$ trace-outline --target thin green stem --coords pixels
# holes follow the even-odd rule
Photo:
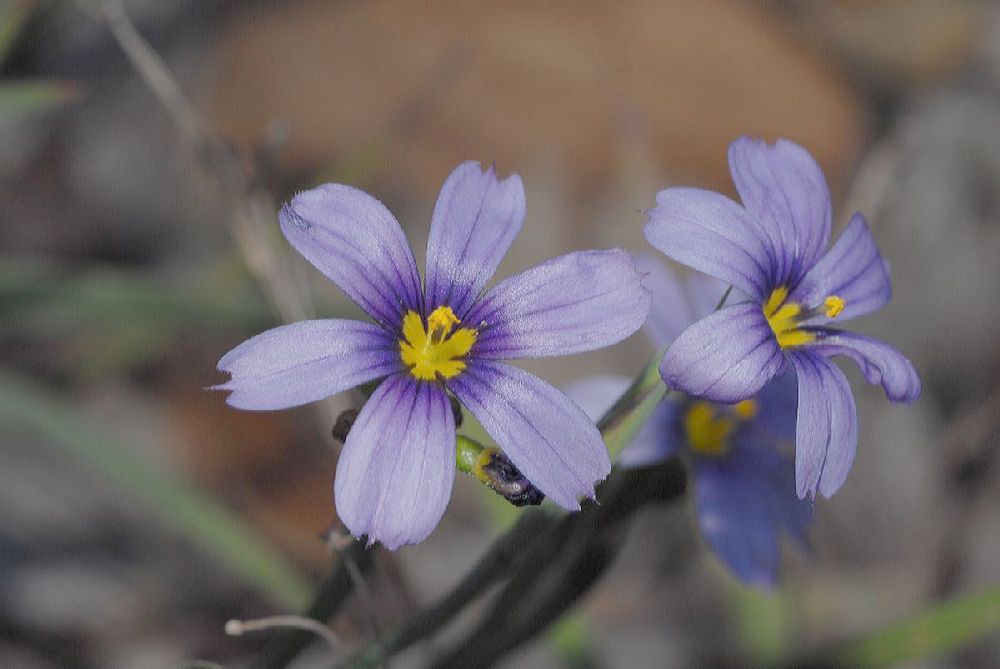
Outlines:
[[[473,569],[452,591],[436,604],[418,613],[401,626],[371,643],[347,661],[336,666],[355,669],[376,666],[410,645],[432,635],[449,623],[465,606],[482,595],[493,585],[513,571],[519,579],[505,590],[512,599],[520,588],[528,588],[540,572],[553,563],[557,553],[573,535],[581,518],[613,516],[619,511],[614,504],[606,505],[604,495],[621,486],[625,475],[614,471],[607,481],[598,488],[602,504],[591,505],[588,513],[566,515],[558,522],[536,510],[528,510],[510,531],[499,538]],[[667,391],[658,374],[657,368],[660,356],[656,354],[627,390],[597,424],[611,453],[616,454],[634,437]]]
[[[616,557],[622,545],[634,511],[647,503],[673,501],[685,494],[686,478],[684,467],[677,458],[656,467],[632,471],[618,470],[608,479],[599,492],[602,503],[588,506],[582,513],[566,516],[557,528],[547,536],[547,545],[537,550],[530,560],[526,560],[496,599],[490,613],[466,638],[436,662],[435,667],[489,667],[510,650],[543,632],[597,582]]]
[[[339,558],[330,575],[319,588],[309,608],[305,614],[306,618],[325,623],[331,620],[339,613],[356,587],[356,580],[352,573],[352,568],[356,567],[359,572],[364,573],[370,570],[374,562],[374,551],[366,549],[364,540],[355,540],[345,549],[339,553]],[[283,669],[316,637],[309,631],[296,629],[286,631],[266,648],[260,660],[255,666],[265,669]]]
[[[532,509],[525,512],[511,530],[502,536],[453,589],[439,601],[365,647],[362,651],[338,666],[356,669],[379,666],[396,653],[429,636],[446,625],[469,603],[509,573],[517,558],[521,554],[556,524],[555,518],[541,509]]]

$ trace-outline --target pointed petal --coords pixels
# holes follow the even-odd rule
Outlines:
[[[461,319],[478,296],[486,282],[491,278],[522,226],[526,208],[524,190],[520,177],[514,174],[501,181],[497,180],[493,165],[483,172],[477,162],[466,162],[454,170],[443,185],[434,210],[427,250],[426,294],[429,311],[441,305],[450,306]]]
[[[672,259],[737,287],[759,303],[763,303],[774,287],[775,262],[769,240],[762,233],[759,225],[747,211],[731,200],[719,194],[704,190],[688,188],[671,188],[658,192],[656,207],[647,212],[649,219],[644,228],[645,236],[651,244]]]
[[[760,139],[741,137],[730,145],[728,155],[731,174],[744,206],[756,221],[774,251],[773,256],[777,262],[776,285],[793,284],[817,261],[829,241],[831,222],[831,199],[822,170],[806,150],[787,140],[778,140],[773,146]]]
[[[681,445],[674,428],[678,403],[667,397],[655,410],[647,422],[640,430],[631,443],[627,445],[620,455],[620,463],[627,467],[639,467],[651,465],[673,456],[679,452]],[[563,391],[575,403],[595,422],[621,397],[631,384],[632,380],[624,376],[608,375],[600,375],[586,378],[568,385]]]
[[[728,403],[744,400],[754,395],[771,379],[784,369],[785,359],[776,339],[759,306],[751,301],[734,305],[726,306],[694,324],[682,333],[667,350],[660,367],[661,375],[668,387],[680,390],[690,395]]]
[[[455,466],[455,428],[452,408],[444,390],[438,384],[417,382],[403,373],[388,378],[379,386],[362,409],[349,433],[337,465],[335,484],[335,500],[338,515],[354,536],[367,535],[370,542],[381,542],[391,550],[424,540],[440,521],[451,495]]]
[[[843,484],[854,460],[857,446],[858,426],[856,407],[847,379],[838,367],[827,358],[808,350],[794,350],[789,355],[796,370],[798,385],[798,413],[796,433],[796,481],[798,496],[814,498],[817,490],[826,497],[832,496]]]
[[[826,297],[833,295],[841,297],[845,302],[845,307],[835,320],[839,323],[877,310],[890,300],[891,288],[888,263],[884,260],[878,250],[867,223],[861,214],[855,214],[836,242],[793,290],[788,300],[810,307],[818,307],[823,304]],[[834,320],[822,314],[804,323],[810,325],[823,325]]]
[[[356,303],[376,320],[390,329],[397,330],[407,310],[420,311],[421,299],[419,275],[409,246],[398,222],[382,203],[360,190],[345,185],[327,184],[299,194],[282,208],[279,217],[282,232],[299,253],[337,285]]]
[[[503,363],[475,359],[463,373],[449,381],[449,387],[463,404],[477,419],[519,470],[539,489],[559,505],[570,510],[580,509],[579,497],[594,497],[594,484],[609,475],[611,465],[606,447],[593,423],[582,410],[557,389],[525,371]]]
[[[917,400],[921,391],[921,380],[911,362],[896,349],[878,340],[850,332],[830,330],[809,348],[825,356],[843,355],[851,358],[857,363],[866,379],[871,384],[881,384],[890,400],[910,404]]]
[[[777,583],[780,564],[780,535],[783,530],[803,543],[805,539],[805,532],[811,517],[811,501],[797,498],[795,486],[795,469],[793,460],[766,446],[737,443],[728,457],[695,461],[694,467],[695,489],[698,519],[703,535],[715,554],[744,582],[771,588]]]
[[[402,366],[396,341],[382,328],[374,324],[349,320],[313,320],[300,322],[271,329],[244,342],[225,355],[218,363],[218,370],[232,374],[231,380],[212,389],[232,391],[226,401],[234,407],[253,410],[280,409],[316,401],[400,370]]]
[[[472,310],[466,320],[467,326],[479,329],[478,339],[470,355],[481,358],[498,359],[559,356],[602,348],[628,337],[640,328],[650,309],[650,294],[641,284],[641,277],[630,254],[620,250],[577,252],[558,257],[506,279],[489,291]]]

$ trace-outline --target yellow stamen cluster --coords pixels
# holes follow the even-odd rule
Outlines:
[[[753,400],[745,400],[735,405],[728,411],[719,411],[717,406],[707,402],[699,401],[693,402],[683,416],[683,428],[688,445],[696,454],[706,457],[716,457],[724,455],[728,450],[728,439],[741,423],[752,419],[758,412],[757,403]]]
[[[449,306],[439,306],[428,316],[426,330],[419,314],[411,310],[404,316],[402,329],[403,339],[399,341],[401,358],[414,377],[421,380],[430,381],[441,377],[447,379],[456,376],[466,367],[463,357],[467,354],[477,339],[477,333],[474,329],[463,328],[452,331],[460,322]]]
[[[802,311],[801,305],[793,302],[784,302],[788,295],[788,287],[780,286],[773,291],[764,305],[763,310],[765,316],[780,345],[783,349],[802,345],[814,341],[815,337],[812,333],[798,329],[799,317]]]
[[[818,310],[803,311],[802,306],[794,302],[786,302],[788,295],[788,289],[785,285],[774,289],[762,308],[764,314],[782,349],[804,345],[813,341],[817,338],[814,333],[799,328],[799,323],[816,315]],[[830,318],[836,318],[846,306],[846,302],[841,296],[831,295],[824,300],[824,314]]]

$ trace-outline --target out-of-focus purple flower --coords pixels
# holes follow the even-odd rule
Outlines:
[[[792,363],[798,380],[798,410],[796,434],[796,483],[798,496],[832,495],[843,484],[855,456],[857,441],[857,411],[846,377],[829,358],[842,354],[856,361],[869,383],[880,384],[891,401],[913,403],[920,394],[921,382],[911,363],[896,350],[880,341],[828,326],[877,310],[891,299],[888,263],[880,256],[864,217],[856,213],[837,241],[828,249],[831,221],[830,197],[823,174],[807,151],[784,139],[771,146],[757,139],[739,138],[729,148],[730,170],[743,206],[715,192],[689,188],[672,188],[661,191],[644,230],[650,243],[671,258],[724,281],[745,293],[746,299],[720,309],[685,330],[670,346],[659,368],[666,384],[693,396],[731,404],[751,397]]]
[[[619,459],[624,467],[648,466],[680,454],[688,462],[693,482],[697,518],[701,531],[712,550],[740,580],[769,588],[777,583],[780,564],[780,537],[784,531],[804,545],[813,503],[797,497],[792,452],[795,429],[796,399],[794,379],[789,373],[767,385],[758,395],[731,406],[669,394]],[[659,260],[642,257],[638,266],[647,273],[645,284],[653,292],[653,305],[644,329],[655,347],[663,348],[697,318],[711,312],[724,293],[725,283],[691,272],[683,286]],[[583,380],[568,387],[566,393],[593,417],[601,415],[629,387],[630,379],[614,376],[600,376]]]
[[[345,441],[336,471],[335,498],[338,514],[354,535],[366,535],[392,549],[424,539],[440,521],[450,496],[456,464],[456,433],[449,391],[478,419],[513,463],[538,489],[564,508],[578,510],[580,497],[594,497],[594,485],[609,474],[610,462],[600,434],[585,413],[552,385],[501,360],[563,355],[596,349],[618,342],[638,330],[647,315],[650,299],[630,255],[620,250],[576,252],[547,261],[483,291],[521,227],[525,212],[525,191],[517,174],[498,181],[494,170],[471,162],[456,167],[443,186],[432,216],[424,287],[400,225],[384,205],[359,189],[331,183],[298,195],[280,211],[280,228],[290,243],[376,321],[314,320],[278,327],[247,340],[220,359],[219,369],[233,378],[215,388],[231,391],[227,403],[246,410],[280,409],[308,403],[376,379],[383,379],[359,413]]]

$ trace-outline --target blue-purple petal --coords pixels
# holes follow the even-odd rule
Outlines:
[[[396,341],[382,328],[374,324],[349,320],[311,320],[278,327],[255,336],[230,351],[218,363],[218,370],[231,374],[231,380],[212,389],[232,391],[226,402],[237,408],[255,410],[282,409],[315,401],[400,370],[402,366]]]
[[[777,583],[780,564],[780,535],[784,531],[804,544],[806,529],[811,517],[811,501],[797,498],[795,484],[795,468],[792,459],[766,446],[738,442],[727,457],[696,460],[693,464],[698,521],[703,534],[715,554],[744,582],[771,588]]]
[[[794,446],[796,426],[797,404],[797,388],[794,372],[789,368],[782,374],[765,385],[753,399],[757,405],[757,415],[741,430],[741,435],[746,440],[778,446],[787,445],[790,453]]]
[[[769,381],[784,369],[785,357],[759,306],[751,301],[724,307],[696,323],[683,332],[668,349],[660,367],[661,375],[668,386],[693,396],[726,403],[741,401],[754,395]]]
[[[879,252],[867,223],[861,214],[855,214],[835,243],[793,290],[788,300],[804,305],[809,308],[822,306],[826,297],[833,295],[841,297],[846,303],[844,309],[835,319],[838,323],[875,311],[888,302],[891,297],[889,266]],[[804,322],[808,325],[823,325],[834,320],[826,316],[821,308],[818,316]]]
[[[811,349],[826,356],[842,355],[850,357],[857,363],[867,381],[874,385],[881,385],[890,400],[909,404],[917,400],[921,391],[921,380],[912,363],[895,348],[881,341],[856,333],[831,330],[827,330]]]
[[[279,218],[282,231],[299,253],[337,285],[357,304],[380,323],[391,329],[398,329],[407,310],[420,311],[422,302],[419,276],[410,247],[398,222],[382,203],[360,190],[341,184],[327,184],[299,194],[280,211]]]
[[[730,144],[728,158],[732,177],[744,206],[769,242],[776,265],[775,284],[795,284],[820,256],[829,241],[831,222],[831,199],[822,170],[807,151],[793,142],[779,139],[773,146],[760,139],[741,137]]]
[[[627,467],[641,467],[655,464],[677,454],[683,445],[675,429],[678,402],[668,397],[654,411],[646,423],[620,454],[619,463]],[[598,421],[628,389],[632,382],[628,377],[614,375],[600,375],[585,378],[570,384],[564,388],[564,393],[594,421]]]
[[[483,172],[477,162],[466,162],[455,169],[443,185],[434,210],[427,249],[426,292],[428,311],[442,305],[450,306],[461,319],[497,268],[521,228],[526,210],[524,189],[520,177],[514,174],[503,180],[498,180],[493,165]]]
[[[404,373],[388,378],[378,387],[362,409],[350,431],[339,458],[334,488],[337,514],[354,536],[368,535],[369,543],[380,542],[391,550],[424,540],[437,525],[445,510],[451,494],[455,468],[455,429],[453,412],[448,398],[442,387],[434,383],[418,382]]]
[[[817,491],[830,498],[844,483],[856,454],[858,431],[856,407],[847,379],[841,370],[827,358],[805,348],[791,351],[789,356],[796,370],[798,385],[798,412],[796,434],[796,489],[800,497],[815,497]]]
[[[479,329],[478,339],[471,352],[472,357],[494,359],[558,356],[592,350],[613,344],[629,336],[639,329],[646,318],[650,305],[650,292],[643,287],[632,256],[621,250],[575,252],[555,258],[504,280],[485,294],[465,318],[465,326]]]
[[[607,477],[611,467],[606,447],[592,420],[562,392],[527,372],[503,363],[484,360],[472,360],[463,373],[449,380],[449,387],[462,403],[483,426],[513,463],[535,486],[563,508],[577,511],[580,497],[594,498],[594,484]]]
[[[762,233],[759,225],[745,209],[735,202],[718,193],[692,188],[670,188],[657,193],[657,205],[647,213],[649,219],[644,228],[646,238],[653,246],[674,260],[717,278],[738,288],[758,302],[763,303],[776,285],[774,281],[775,265],[769,240]]]

